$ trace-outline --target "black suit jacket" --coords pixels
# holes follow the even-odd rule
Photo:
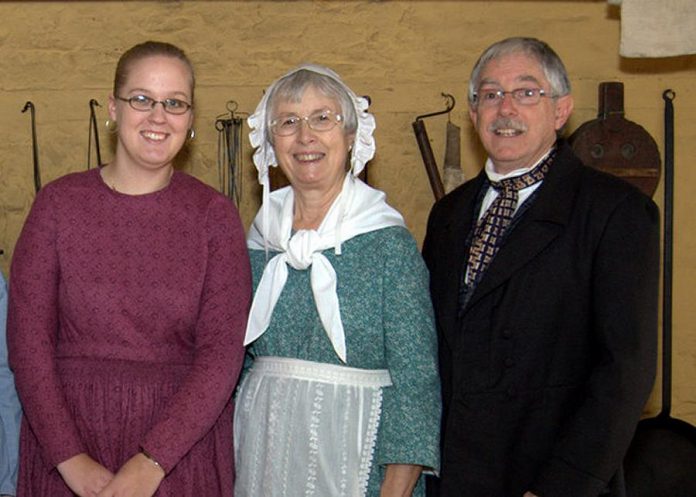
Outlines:
[[[484,172],[437,202],[430,215],[423,253],[431,274],[431,292],[438,326],[443,402],[441,497],[521,497],[528,489],[542,497],[590,497],[602,494],[621,495],[621,480],[616,475],[654,381],[656,357],[657,299],[659,263],[659,214],[654,202],[626,182],[584,166],[565,143],[560,142],[557,156],[532,203],[516,223],[463,310],[459,312],[457,296],[468,249],[466,241],[476,219],[476,200],[485,182]]]

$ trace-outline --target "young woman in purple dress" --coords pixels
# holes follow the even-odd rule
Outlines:
[[[129,49],[120,59],[108,107],[110,120],[116,124],[117,145],[113,160],[99,169],[67,175],[45,186],[37,196],[16,247],[12,265],[8,333],[11,363],[25,412],[20,439],[19,497],[134,497],[231,496],[233,491],[232,426],[231,395],[243,360],[242,342],[250,296],[250,271],[243,230],[235,206],[220,193],[173,167],[173,160],[193,133],[194,74],[190,61],[180,49],[167,43],[147,42]]]

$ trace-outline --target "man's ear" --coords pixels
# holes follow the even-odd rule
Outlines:
[[[469,116],[472,122],[475,129],[476,129],[477,121],[478,116],[477,115],[476,109],[470,106],[468,112],[469,110]]]
[[[555,127],[556,131],[560,130],[566,123],[571,114],[574,107],[574,101],[572,95],[564,95],[566,96],[557,97],[555,100]]]

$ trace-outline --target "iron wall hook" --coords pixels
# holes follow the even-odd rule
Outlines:
[[[455,98],[450,94],[444,92],[440,94],[446,99],[446,107],[444,110],[425,114],[416,117],[416,120],[420,120],[426,118],[450,113],[455,106],[456,102]]]
[[[98,128],[95,108],[101,106],[96,99],[92,98],[89,102],[90,112],[90,131],[88,143],[88,148],[87,169],[90,169],[91,147],[91,141],[92,135],[94,136],[95,150],[97,165],[97,167],[100,167],[102,163],[100,149]]]

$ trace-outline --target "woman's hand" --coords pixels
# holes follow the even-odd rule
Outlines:
[[[164,470],[157,464],[142,453],[138,453],[127,461],[119,470],[108,485],[101,492],[97,493],[97,497],[151,497],[156,491],[165,475]]]
[[[58,464],[57,469],[65,482],[72,491],[80,497],[96,497],[99,493],[112,479],[114,475],[107,469],[85,453],[81,453]]]
[[[381,486],[380,497],[411,497],[414,488],[422,471],[423,467],[418,465],[398,464],[388,464],[386,468],[385,476]]]

